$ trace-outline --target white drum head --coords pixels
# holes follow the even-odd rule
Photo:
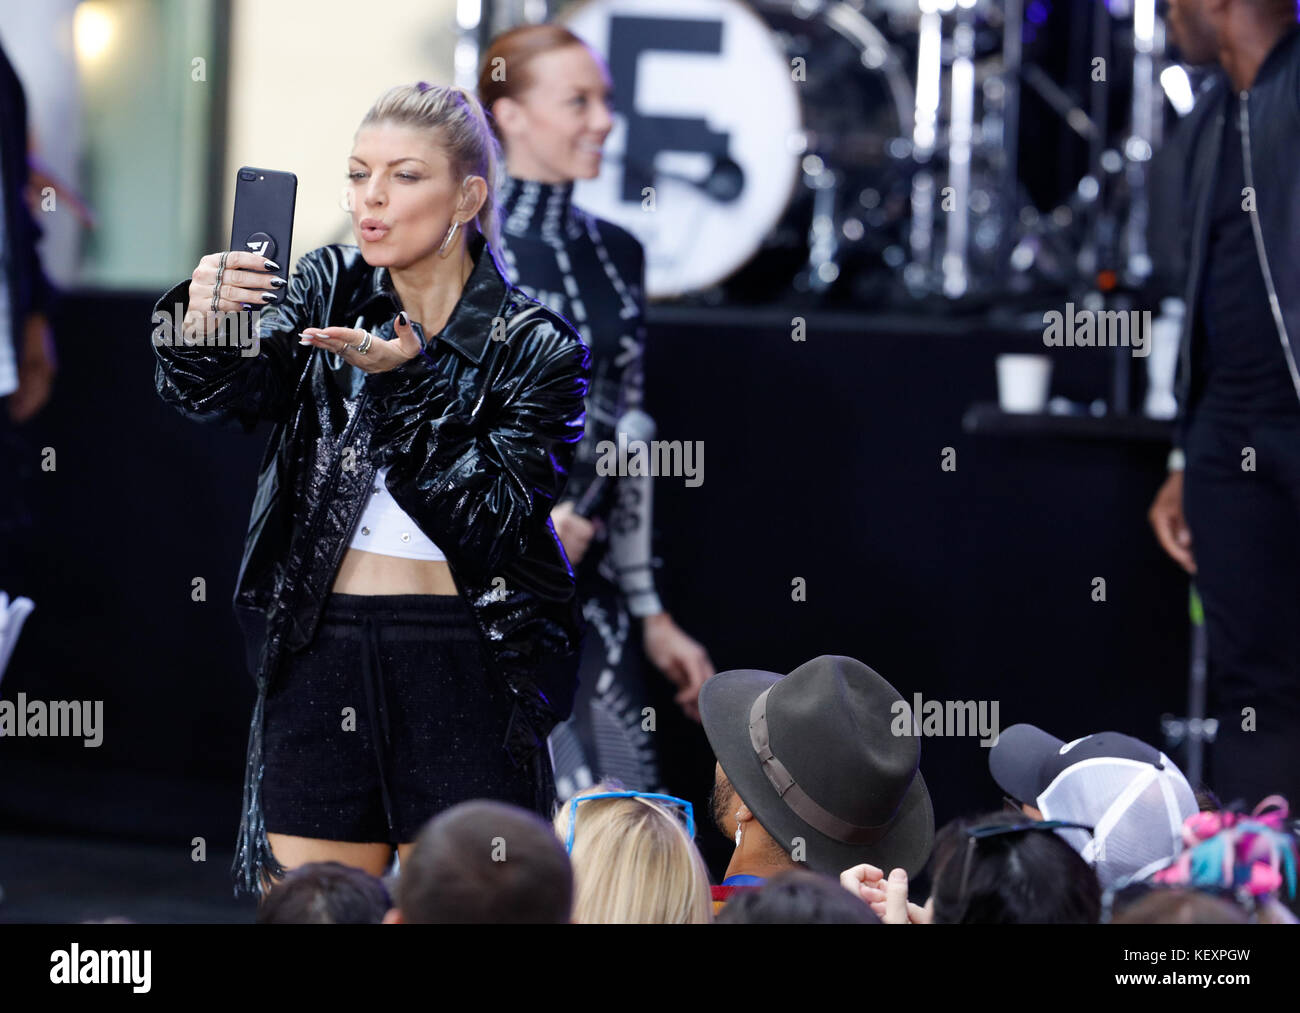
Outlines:
[[[711,286],[727,278],[754,255],[791,200],[803,138],[795,72],[762,20],[739,0],[590,0],[566,13],[564,24],[610,61],[618,108],[599,177],[575,184],[574,203],[633,232],[646,248],[646,288],[648,298],[672,297]],[[738,193],[728,201],[706,191],[705,181],[735,178],[739,167]],[[715,150],[676,150],[694,134]],[[635,81],[634,94],[619,93],[621,74]],[[636,18],[657,22],[651,32]],[[611,56],[611,39],[621,48]],[[634,154],[627,158],[630,136]]]

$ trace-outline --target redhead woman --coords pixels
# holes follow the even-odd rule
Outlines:
[[[184,305],[187,331],[212,333],[220,314],[257,313],[255,357],[213,342],[156,344],[156,387],[162,399],[189,418],[250,430],[263,419],[274,427],[263,461],[235,597],[259,694],[250,732],[242,818],[235,867],[237,892],[264,889],[288,869],[309,862],[336,860],[382,875],[396,850],[404,857],[423,822],[467,798],[495,798],[551,816],[555,787],[545,737],[571,709],[584,624],[576,607],[575,578],[550,518],[583,430],[590,354],[569,323],[510,284],[499,263],[496,193],[499,147],[473,95],[423,83],[391,89],[365,114],[345,166],[356,245],[328,245],[302,255],[287,285],[271,273],[277,266],[247,252],[212,254],[159,302],[159,312]]]
[[[697,722],[699,689],[714,671],[706,649],[679,627],[657,596],[652,559],[653,502],[650,476],[601,477],[596,465],[602,441],[616,442],[624,420],[639,415],[643,399],[644,305],[644,250],[630,233],[573,205],[574,181],[598,175],[604,142],[612,127],[609,73],[600,57],[578,37],[557,24],[515,28],[495,38],[484,56],[478,93],[503,144],[508,167],[500,188],[503,250],[510,276],[520,287],[572,321],[592,351],[593,372],[585,437],[579,446],[572,476],[551,516],[578,575],[578,594],[592,629],[581,665],[581,684],[573,718],[552,736],[559,793],[563,797],[608,775],[635,789],[656,790],[660,779],[653,735],[646,728],[644,709],[648,702],[642,654],[676,687],[676,701]]]

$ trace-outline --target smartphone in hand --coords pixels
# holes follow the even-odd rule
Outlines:
[[[248,251],[279,264],[279,270],[275,272],[287,282],[290,269],[290,250],[296,198],[297,178],[294,173],[245,166],[238,170],[230,246],[231,251]]]

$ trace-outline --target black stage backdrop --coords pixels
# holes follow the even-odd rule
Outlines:
[[[996,399],[993,358],[999,352],[1042,350],[1041,338],[954,320],[922,321],[863,315],[809,315],[805,342],[792,341],[789,314],[659,307],[651,311],[646,403],[664,439],[704,442],[704,484],[666,476],[655,483],[661,594],[680,624],[707,646],[718,669],[759,668],[782,673],[819,654],[848,654],[873,666],[909,699],[997,701],[1000,727],[1027,720],[1067,739],[1111,728],[1160,744],[1159,715],[1184,710],[1187,661],[1186,578],[1158,549],[1144,516],[1163,474],[1164,447],[1157,442],[968,435],[960,422],[970,404]],[[188,845],[196,835],[228,854],[238,823],[243,756],[254,695],[230,601],[267,426],[251,435],[191,424],[164,407],[153,392],[148,319],[153,297],[92,294],[67,297],[57,323],[62,361],[56,392],[46,411],[17,435],[33,471],[25,485],[36,526],[4,559],[5,591],[30,595],[37,603],[3,684],[3,697],[104,701],[104,742],[96,749],[68,739],[11,739],[0,748],[0,828],[133,838]],[[925,739],[921,759],[939,821],[999,804],[978,737]],[[703,827],[714,762],[701,730],[680,717],[663,685],[654,688],[668,784],[694,800]],[[1054,392],[1089,398],[1105,390],[1105,363],[1094,349],[1057,349]],[[701,838],[715,873],[725,865],[727,844],[707,828]],[[191,600],[191,580],[206,578],[206,603]],[[38,468],[45,446],[57,453],[55,471]],[[806,580],[806,601],[791,600],[794,578]],[[957,453],[954,472],[940,468],[946,446]],[[1106,601],[1092,600],[1096,577],[1105,578]]]

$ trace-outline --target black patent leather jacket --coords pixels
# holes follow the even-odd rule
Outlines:
[[[1251,217],[1256,257],[1265,283],[1276,333],[1298,399],[1300,393],[1300,287],[1295,283],[1297,262],[1300,258],[1300,176],[1295,165],[1296,139],[1300,132],[1300,27],[1291,26],[1266,55],[1250,88],[1239,95],[1239,127],[1245,185],[1255,197],[1245,208]],[[1193,340],[1201,307],[1215,186],[1226,124],[1226,100],[1231,81],[1220,68],[1209,77],[1191,113],[1180,125],[1174,140],[1184,158],[1183,200],[1193,215],[1183,218],[1182,248],[1189,251],[1177,387],[1179,410],[1174,444],[1184,448],[1193,410],[1191,403]]]
[[[234,600],[261,701],[284,653],[309,644],[378,468],[388,464],[387,488],[397,503],[444,553],[460,593],[472,611],[491,660],[516,702],[508,745],[517,763],[531,760],[553,726],[571,712],[585,623],[579,611],[573,572],[549,517],[585,428],[584,401],[590,378],[590,353],[568,321],[510,285],[481,235],[470,240],[475,266],[446,326],[412,360],[387,372],[369,374],[324,351],[299,343],[299,332],[308,327],[360,327],[389,340],[400,304],[385,268],[370,268],[355,246],[332,245],[313,250],[299,260],[279,304],[260,312],[257,355],[229,346],[185,345],[155,328],[155,388],[164,401],[192,420],[251,430],[262,419],[275,424],[262,464]],[[189,280],[171,289],[156,305],[154,323],[182,318]]]

